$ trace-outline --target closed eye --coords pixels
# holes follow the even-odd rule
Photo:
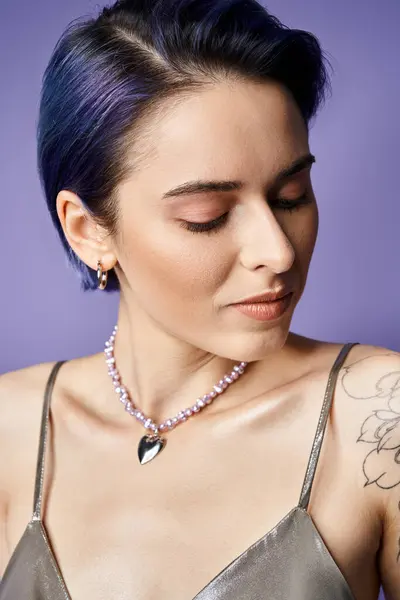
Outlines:
[[[194,233],[212,232],[216,232],[226,224],[230,213],[228,211],[217,218],[207,222],[200,223],[184,221],[180,222],[180,226]],[[279,198],[273,203],[273,207],[283,211],[291,213],[299,209],[303,206],[309,203],[308,194],[306,193],[294,200],[288,200],[283,198]]]

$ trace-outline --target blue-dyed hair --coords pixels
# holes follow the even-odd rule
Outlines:
[[[327,67],[331,66],[317,39],[312,33],[286,27],[255,0],[119,0],[110,7],[104,8],[97,17],[71,23],[57,43],[43,77],[37,134],[39,174],[50,213],[72,267],[78,271],[83,291],[97,289],[97,273],[79,259],[67,242],[56,211],[56,198],[59,191],[66,189],[77,194],[90,215],[112,235],[118,234],[118,205],[114,191],[132,168],[126,159],[128,149],[132,150],[139,141],[139,127],[166,98],[193,91],[220,75],[262,80],[276,80],[290,90],[300,110],[308,130],[311,121],[324,101],[331,85]],[[107,291],[119,290],[119,281],[114,269],[109,274]]]

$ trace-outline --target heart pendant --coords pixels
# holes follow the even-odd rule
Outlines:
[[[167,440],[156,435],[146,435],[141,438],[139,443],[138,450],[138,455],[140,463],[144,464],[150,461],[158,455],[162,450],[165,446]]]

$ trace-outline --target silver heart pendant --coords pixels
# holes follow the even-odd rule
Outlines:
[[[156,457],[164,448],[167,440],[156,435],[146,435],[141,438],[139,443],[138,450],[138,455],[140,463],[144,464],[150,461]]]

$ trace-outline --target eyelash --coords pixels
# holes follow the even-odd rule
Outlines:
[[[219,217],[211,221],[204,223],[196,223],[184,221],[181,222],[181,226],[193,233],[212,233],[218,231],[225,223],[229,214],[228,212],[223,214]],[[284,199],[278,199],[278,208],[282,209],[290,214],[301,208],[306,203],[308,196],[306,193],[294,201],[287,201]]]

